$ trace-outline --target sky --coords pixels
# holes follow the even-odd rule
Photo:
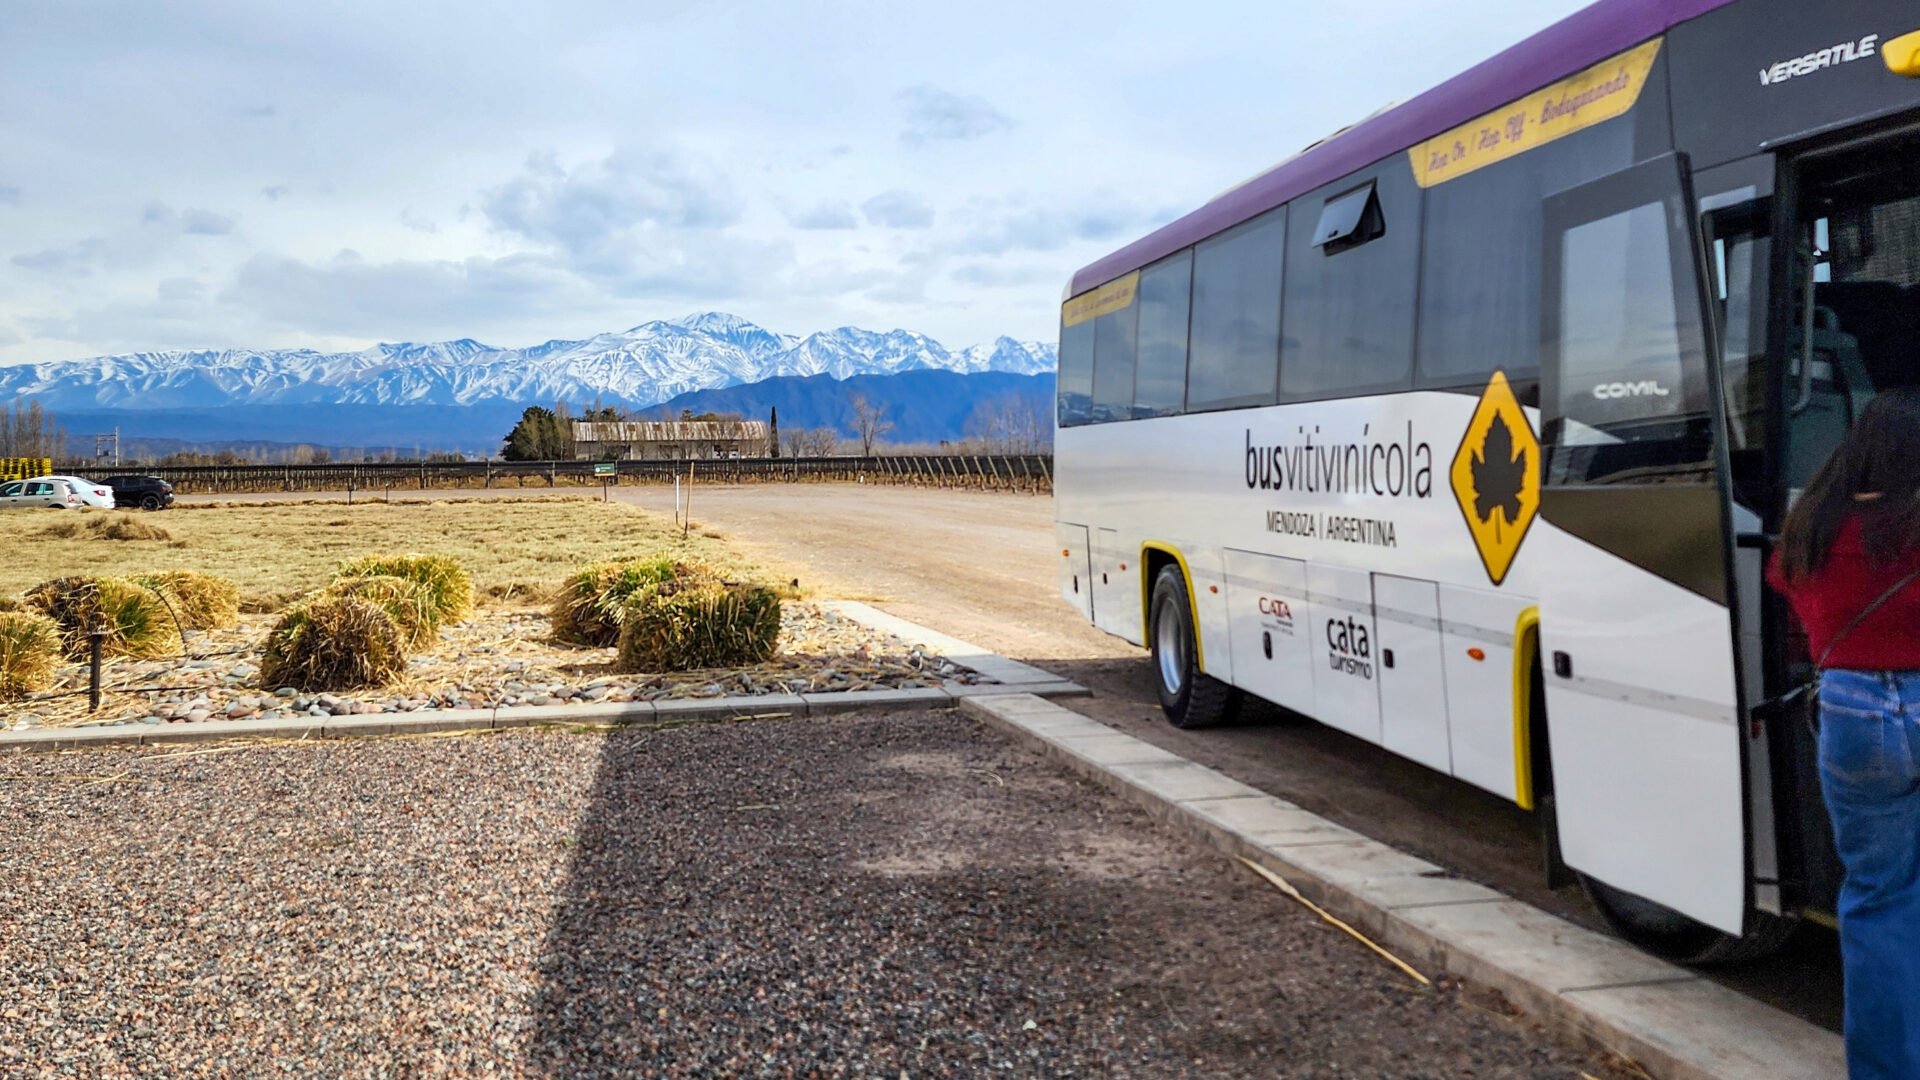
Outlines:
[[[541,4],[445,3],[0,0],[0,365],[182,347],[359,349],[375,342],[474,338],[504,348],[582,337],[697,311],[727,310],[780,332],[801,334],[843,325],[920,330],[956,348],[999,337],[1053,341],[1061,290],[1073,271],[1390,102],[1409,98],[1583,6],[1576,0],[1285,0],[1096,5],[994,0],[958,4],[544,0]]]

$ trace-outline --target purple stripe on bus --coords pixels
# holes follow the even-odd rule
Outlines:
[[[1676,25],[1735,0],[1601,0],[1425,93],[1323,143],[1175,221],[1076,272],[1070,290],[1075,295],[1148,264],[1313,189],[1383,159],[1667,31]]]

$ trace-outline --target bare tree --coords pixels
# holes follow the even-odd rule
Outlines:
[[[1032,454],[1047,452],[1051,447],[1052,425],[1050,419],[1032,397],[1015,394],[1006,394],[982,401],[970,412],[966,424],[967,433],[981,443],[987,453]]]
[[[863,394],[854,394],[851,398],[851,405],[854,411],[856,431],[860,440],[863,457],[872,457],[875,440],[894,429],[894,425],[885,419],[888,406],[871,404]]]
[[[66,432],[37,400],[23,401],[16,400],[0,410],[0,457],[63,458],[66,453]]]
[[[790,457],[818,457],[831,455],[837,447],[840,439],[839,432],[829,426],[811,429],[789,428],[785,434],[786,452]]]

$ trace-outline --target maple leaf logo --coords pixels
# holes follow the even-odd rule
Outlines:
[[[1496,413],[1492,418],[1482,446],[1472,457],[1470,464],[1474,491],[1474,511],[1481,521],[1493,524],[1493,513],[1498,509],[1509,526],[1515,523],[1522,513],[1521,498],[1528,474],[1526,449],[1516,451],[1512,432],[1503,417]]]

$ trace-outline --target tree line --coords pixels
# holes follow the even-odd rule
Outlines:
[[[54,416],[36,400],[16,400],[0,410],[0,457],[64,459],[67,453],[67,435]]]

